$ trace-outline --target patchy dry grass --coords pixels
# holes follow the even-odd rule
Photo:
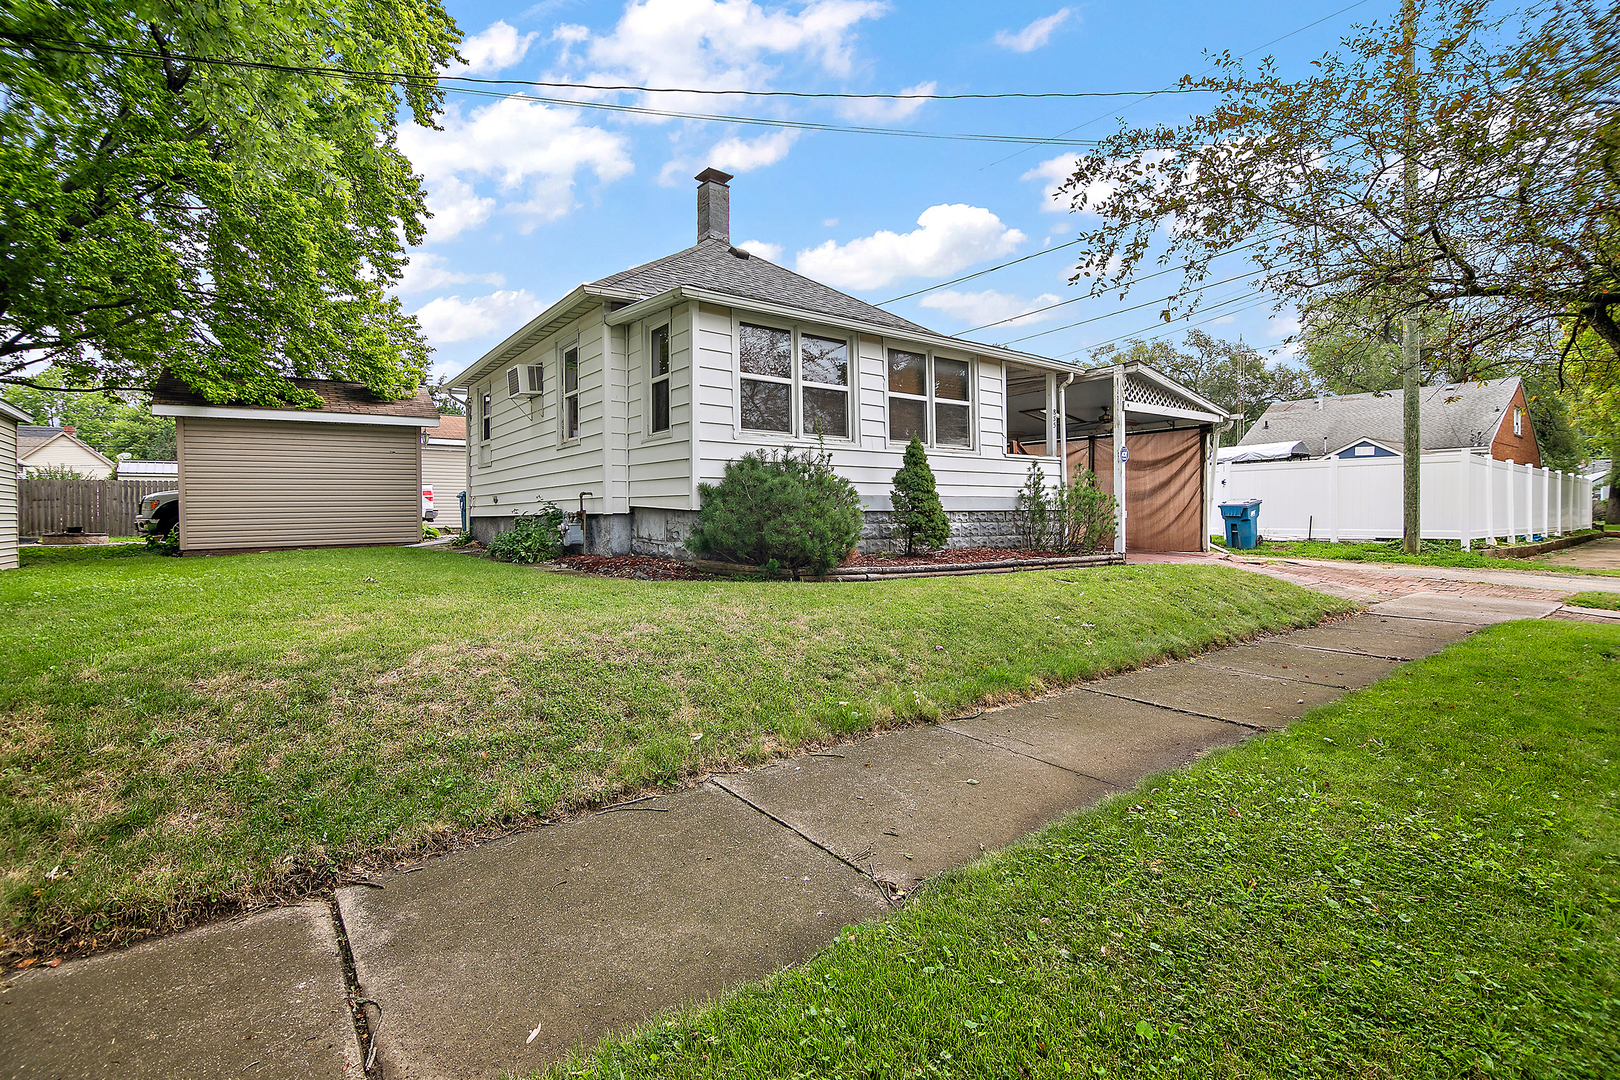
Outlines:
[[[476,830],[498,830],[648,786],[677,784],[703,772],[885,727],[934,720],[983,701],[1002,701],[1260,632],[1312,623],[1346,604],[1277,581],[1214,567],[1152,566],[853,584],[647,582],[568,576],[427,550],[373,549],[177,560],[130,554],[37,558],[0,577],[0,674],[0,954],[85,947],[177,925],[199,914],[323,887],[358,861],[427,847]]]

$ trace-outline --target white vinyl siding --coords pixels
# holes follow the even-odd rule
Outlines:
[[[589,513],[605,513],[604,452],[608,413],[604,345],[606,328],[599,308],[574,321],[513,359],[494,374],[503,381],[506,366],[544,363],[548,368],[543,395],[509,398],[502,389],[491,400],[491,439],[476,449],[468,487],[470,517],[505,517],[537,511],[546,502],[577,510],[581,491],[592,493],[584,502]],[[580,432],[577,439],[565,440],[566,398],[562,364],[565,351],[578,349],[577,384]]]
[[[37,449],[25,460],[20,463],[25,471],[53,466],[72,467],[82,478],[102,480],[109,479],[113,471],[109,464],[81,443],[70,437],[56,437]]]
[[[17,424],[8,417],[0,416],[0,570],[15,569],[19,567],[19,514],[16,460],[17,440]]]
[[[645,320],[618,329],[625,344],[627,454],[625,503],[617,512],[628,512],[632,506],[665,509],[688,509],[692,506],[691,449],[693,382],[694,374],[690,307],[682,306],[652,316]],[[653,386],[655,365],[649,353],[655,329],[668,326],[669,373],[667,377],[669,400],[669,430],[652,431]],[[724,311],[723,318],[729,323],[729,311]],[[714,320],[705,314],[704,324]]]
[[[181,480],[181,549],[191,551],[300,546],[329,546],[414,543],[420,540],[420,429],[413,426],[291,422],[182,417],[177,420]]]

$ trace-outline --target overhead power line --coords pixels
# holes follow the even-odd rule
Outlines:
[[[265,71],[382,85],[428,85],[449,92],[478,97],[516,98],[554,106],[666,118],[837,133],[848,133],[931,140],[988,142],[1020,145],[1051,143],[1049,138],[988,133],[932,132],[852,124],[840,124],[728,114],[714,114],[560,97],[510,93],[444,83],[449,82],[559,88],[587,91],[638,91],[654,93],[729,94],[764,97],[903,100],[944,100],[1151,95],[1167,91],[1139,91],[962,95],[808,93],[789,91],[718,91],[689,88],[594,84],[532,80],[483,79],[467,76],[421,75],[405,72],[375,71],[329,66],[284,64],[275,62],[189,54],[163,54],[154,50],[64,39],[44,38],[13,33],[0,36],[0,40],[10,45],[71,54],[168,61],[193,65]],[[1064,145],[1093,145],[1097,140],[1068,140]]]

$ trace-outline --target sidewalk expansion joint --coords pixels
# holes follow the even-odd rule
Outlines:
[[[1212,662],[1198,665],[1208,668],[1230,673],[1236,676],[1247,676],[1296,685],[1313,686],[1341,690],[1347,692],[1352,688],[1329,682],[1324,678],[1297,678],[1276,674],[1257,672]]]
[[[332,920],[343,973],[347,1001],[365,1076],[373,1078],[381,1075],[375,1066],[376,1042],[381,1020],[381,1005],[363,995],[358,982],[357,972],[350,943],[335,894],[330,894],[326,900]],[[366,1009],[367,1004],[375,1010],[377,1018],[374,1022]]]
[[[1146,699],[1097,689],[1087,686],[1079,688],[1103,696],[1129,701],[1168,711],[1212,720],[1233,725],[1257,732],[1269,732],[1281,729],[1282,725],[1274,727],[1261,724],[1235,720],[1229,718],[1164,704]]]
[[[711,780],[716,786],[775,823],[799,836],[809,844],[850,868],[875,885],[891,907],[896,906],[890,892],[900,888],[877,878],[873,872],[837,852],[775,814],[729,787],[719,778],[711,776]]]
[[[939,725],[942,730],[973,740],[991,748],[1000,750],[1101,783],[1114,791],[1125,790],[1118,785],[1100,777],[1046,759],[1033,754],[1011,748],[954,728],[947,725]]]

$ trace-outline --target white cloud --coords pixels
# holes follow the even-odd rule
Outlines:
[[[848,101],[840,105],[840,114],[846,118],[874,121],[896,121],[910,117],[927,103],[926,99],[918,98],[907,100],[863,99]],[[901,95],[929,95],[935,92],[937,85],[936,81],[929,81],[899,90]]]
[[[1211,321],[1213,325],[1220,325],[1229,324],[1235,322],[1235,316],[1229,314],[1218,317]]]
[[[1060,303],[1063,299],[1055,294],[1045,293],[1033,298],[1026,298],[991,290],[964,293],[950,290],[928,294],[918,301],[920,306],[936,310],[976,327],[992,323],[1010,326],[1026,325],[1054,318],[1057,311],[1043,311],[1018,318],[1011,317]]]
[[[709,89],[760,89],[775,71],[769,60],[776,57],[809,60],[834,75],[847,75],[853,66],[853,27],[886,11],[888,4],[874,0],[810,0],[795,13],[764,8],[750,0],[631,0],[613,31],[607,35],[568,39],[585,46],[584,57],[596,70],[592,77],[657,86],[682,86]]]
[[[1072,17],[1072,9],[1065,7],[1050,15],[1035,20],[1017,32],[1003,30],[996,33],[993,40],[996,45],[1015,52],[1027,53],[1046,45],[1054,32]]]
[[[496,292],[490,295],[463,300],[459,295],[432,300],[414,313],[429,343],[439,345],[466,340],[484,338],[512,332],[544,310],[546,305],[525,289]]]
[[[474,274],[452,270],[445,263],[443,256],[434,253],[418,251],[412,254],[400,281],[395,287],[396,292],[405,294],[429,291],[456,284],[479,283],[498,287],[505,284],[504,276],[498,273]]]
[[[1301,332],[1301,321],[1296,314],[1275,315],[1269,319],[1266,329],[1266,335],[1273,339],[1290,337]]]
[[[940,204],[926,209],[917,220],[919,228],[903,235],[886,230],[839,245],[832,240],[796,254],[796,271],[837,288],[876,289],[904,277],[947,275],[978,261],[1007,254],[1025,240],[1023,232],[1004,225],[996,215],[986,209],[960,204]]]
[[[514,95],[464,115],[455,104],[442,117],[443,131],[408,126],[400,131],[400,146],[426,181],[429,208],[437,217],[428,223],[430,241],[446,240],[488,219],[498,200],[474,190],[475,181],[493,181],[497,190],[509,199],[501,208],[522,218],[522,231],[566,215],[574,206],[573,187],[577,173],[588,168],[604,183],[619,179],[634,171],[626,136],[581,124],[573,114]]]
[[[680,186],[704,167],[713,167],[736,175],[773,164],[785,157],[800,135],[800,131],[785,129],[750,140],[739,137],[729,138],[714,144],[699,159],[685,157],[673,159],[665,164],[660,172],[659,181],[662,186]]]
[[[466,61],[466,66],[453,68],[451,74],[489,74],[510,67],[522,60],[530,46],[539,35],[533,32],[521,35],[502,19],[492,24],[483,31],[464,40],[458,50]]]
[[[1069,211],[1073,201],[1073,193],[1060,195],[1059,188],[1072,177],[1079,162],[1078,154],[1063,154],[1043,162],[1022,174],[1021,180],[1038,180],[1044,183],[1043,213],[1063,213]],[[1112,185],[1095,181],[1084,188],[1087,212],[1092,212],[1114,192]]]
[[[736,246],[741,249],[757,255],[770,262],[778,262],[783,251],[783,246],[758,240],[747,240]]]
[[[839,218],[828,218],[823,220],[822,224],[824,228],[831,228],[836,227],[839,223]]]

